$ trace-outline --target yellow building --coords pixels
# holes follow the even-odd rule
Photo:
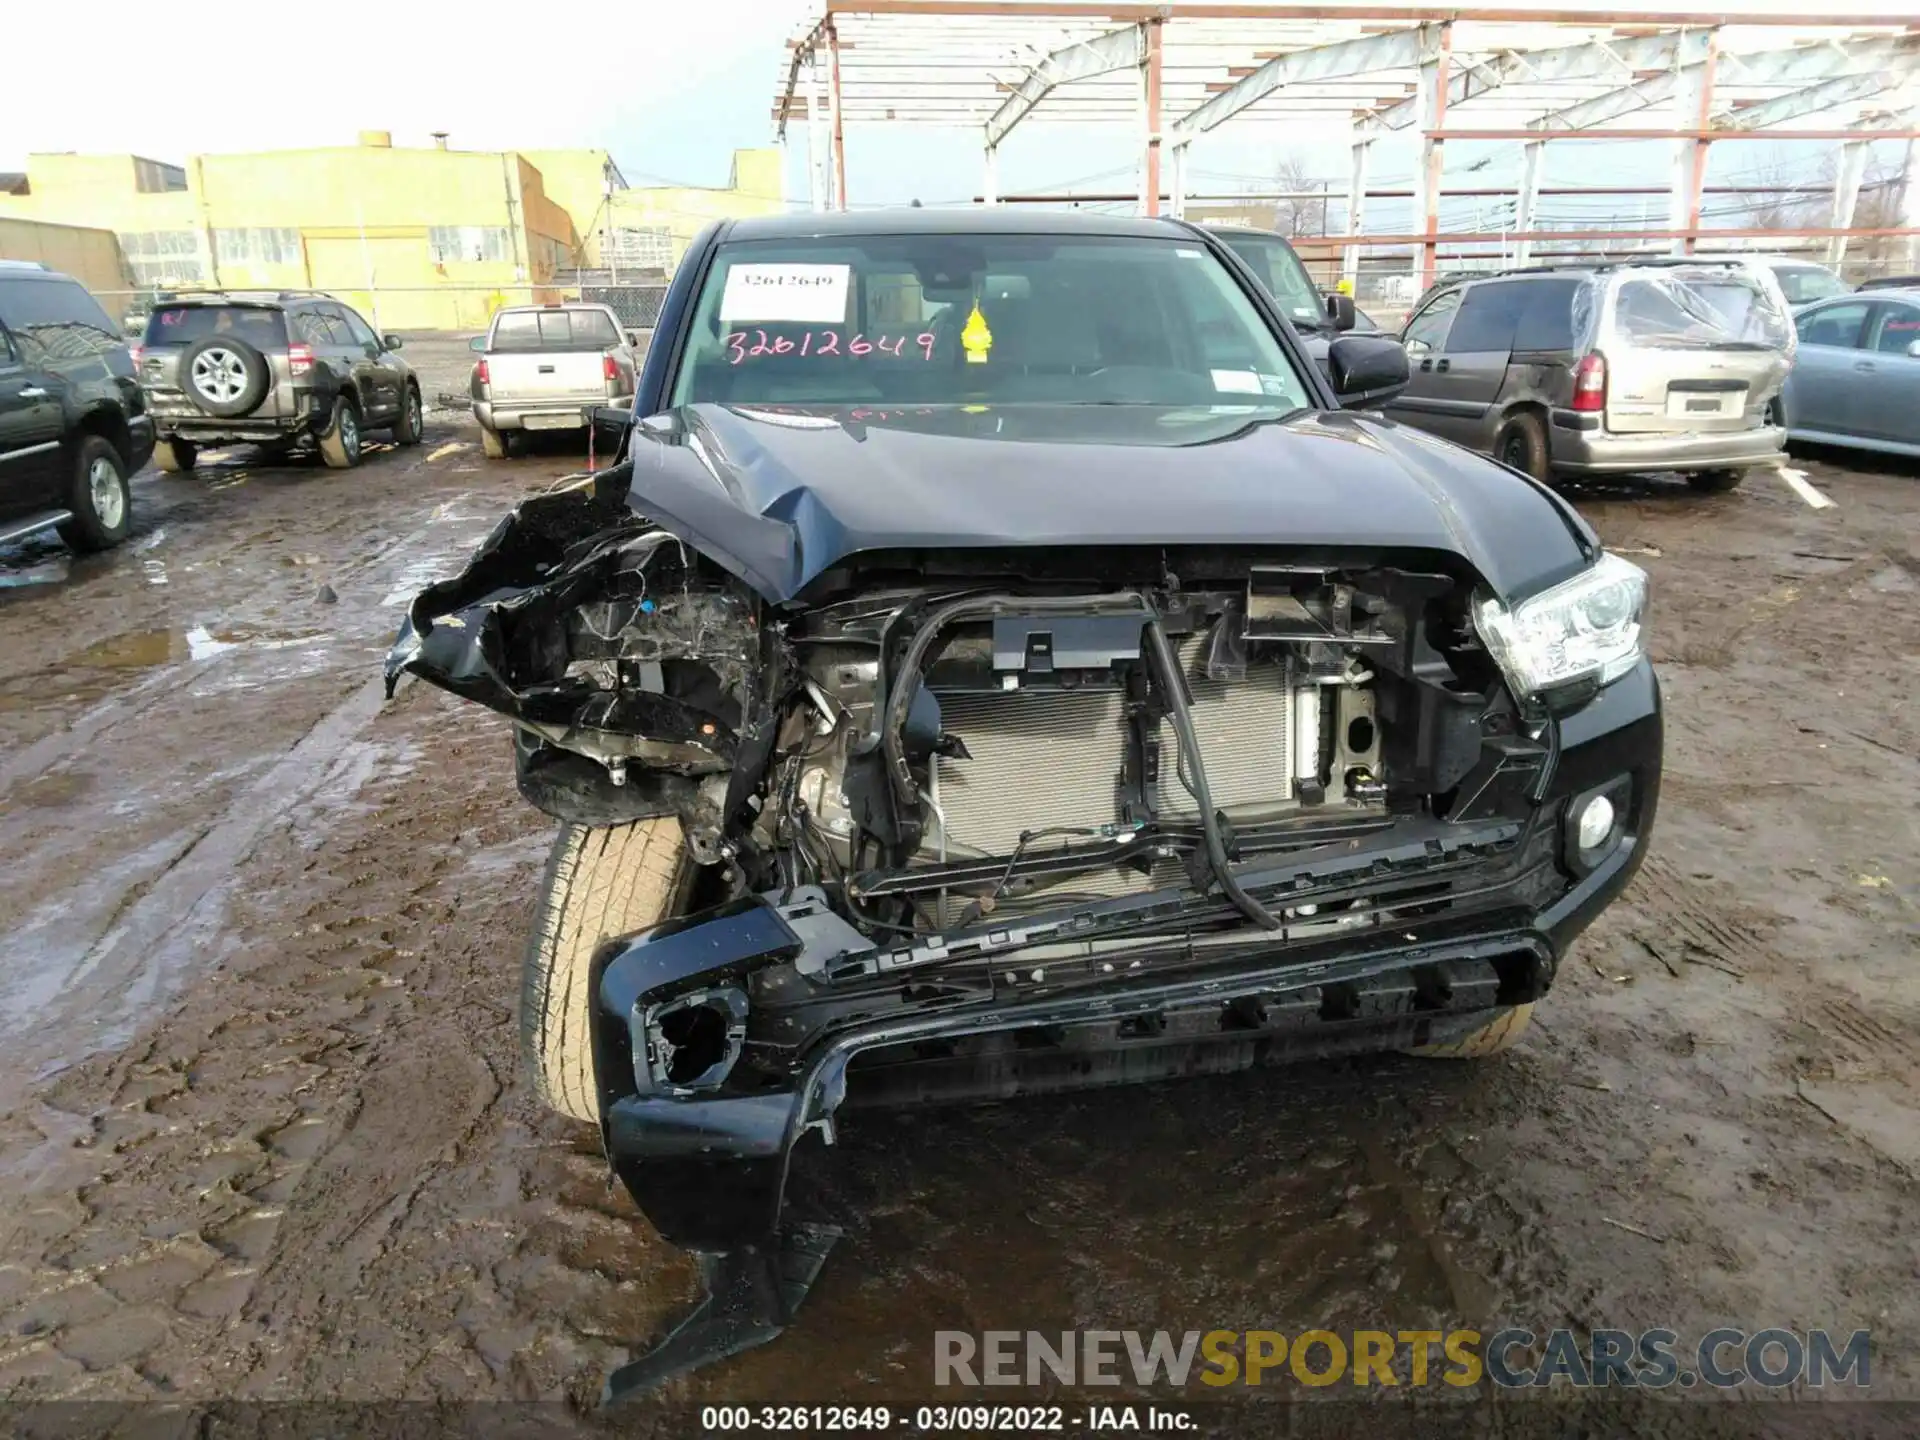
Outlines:
[[[724,190],[629,191],[604,150],[480,152],[446,148],[395,148],[387,132],[368,131],[356,146],[194,157],[181,167],[130,155],[30,155],[23,193],[0,193],[0,219],[12,217],[111,230],[140,286],[219,285],[234,288],[315,288],[342,296],[385,329],[478,329],[502,303],[557,298],[556,272],[600,263],[604,237],[613,236],[617,250],[628,242],[630,196],[660,197],[637,210],[632,224],[668,229],[673,260],[706,214],[760,214],[778,206],[778,151],[741,151],[735,157],[734,187]]]
[[[133,278],[125,263],[116,236],[109,230],[0,217],[0,259],[33,261],[77,279],[96,295],[112,296],[129,288]]]
[[[723,189],[684,186],[632,188],[614,192],[608,203],[608,216],[600,241],[603,252],[596,252],[599,264],[625,272],[669,274],[694,237],[712,220],[786,213],[782,158],[779,149],[736,149],[728,186]],[[611,248],[604,244],[608,235],[614,240]]]

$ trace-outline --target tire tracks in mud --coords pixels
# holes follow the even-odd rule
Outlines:
[[[280,822],[326,779],[333,763],[377,715],[384,699],[384,681],[377,676],[359,686],[329,712],[152,881],[132,904],[121,903],[108,929],[62,977],[59,994],[43,1012],[11,1015],[5,1028],[14,1067],[30,1069],[34,1080],[75,1059],[74,1042],[84,1035],[85,1053],[122,1042],[145,1015],[162,1005],[194,961],[219,952],[219,891],[267,828]],[[0,1088],[0,1107],[13,1098]]]
[[[0,761],[0,800],[15,787],[52,772],[119,727],[142,718],[180,692],[191,687],[221,663],[221,656],[215,655],[178,666],[146,678],[122,694],[96,704],[67,727],[41,737]],[[472,497],[472,491],[464,491],[438,504],[426,523],[380,548],[376,552],[336,573],[336,590],[420,544],[453,517],[460,503]],[[403,477],[422,467],[422,461],[401,471]]]

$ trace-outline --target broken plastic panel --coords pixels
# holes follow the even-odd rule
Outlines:
[[[1763,266],[1733,262],[1662,266],[1633,266],[1610,272],[1574,292],[1572,318],[1576,349],[1614,354],[1624,349],[1702,349],[1733,348],[1777,351],[1790,358],[1796,344],[1789,306],[1771,273]]]

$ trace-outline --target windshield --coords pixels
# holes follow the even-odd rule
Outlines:
[[[1851,293],[1850,287],[1836,275],[1821,266],[1809,265],[1773,266],[1775,276],[1788,303],[1796,306],[1837,295]]]
[[[149,317],[145,338],[146,346],[183,345],[211,335],[230,334],[260,349],[283,347],[287,340],[281,311],[258,307],[218,305],[185,305],[158,307]]]
[[[1620,284],[1614,303],[1614,332],[1631,344],[1649,348],[1724,348],[1775,349],[1787,347],[1793,332],[1787,316],[1756,280],[1736,269],[1685,266],[1651,272],[1642,271]]]
[[[606,312],[595,309],[557,309],[504,311],[498,317],[489,349],[496,352],[590,350],[615,347],[621,343],[620,333]]]
[[[1321,327],[1327,322],[1322,298],[1297,254],[1285,240],[1276,236],[1222,231],[1218,237],[1247,264],[1295,326]]]
[[[847,404],[1043,403],[1253,406],[1287,411],[1305,407],[1310,392],[1246,294],[1204,246],[1169,239],[949,233],[733,243],[720,247],[696,304],[670,403]]]

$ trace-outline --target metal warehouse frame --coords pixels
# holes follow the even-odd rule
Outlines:
[[[806,124],[815,208],[846,208],[844,133],[849,122],[980,126],[985,202],[997,204],[996,155],[1021,122],[1137,122],[1141,136],[1138,199],[1141,214],[1185,213],[1188,147],[1218,125],[1348,116],[1353,137],[1343,266],[1351,279],[1363,245],[1413,244],[1418,278],[1431,282],[1439,243],[1457,239],[1438,227],[1444,147],[1448,140],[1498,140],[1523,145],[1516,211],[1520,262],[1536,240],[1554,238],[1670,240],[1675,251],[1691,252],[1702,234],[1725,238],[1741,233],[1700,227],[1707,152],[1713,143],[1765,138],[1832,141],[1840,147],[1827,226],[1764,232],[1768,236],[1827,237],[1832,261],[1859,235],[1920,237],[1920,25],[1910,12],[1823,16],[1820,22],[1763,11],[1759,0],[1719,13],[1645,11],[1630,18],[1578,10],[1382,5],[1336,0],[1317,6],[1251,3],[1098,4],[1075,0],[826,0],[817,21],[792,42],[772,116],[782,144],[793,121]],[[1586,138],[1664,140],[1673,147],[1668,224],[1660,229],[1535,233],[1546,143]],[[1364,230],[1368,167],[1375,140],[1415,130],[1422,145],[1414,181],[1416,234],[1370,237]],[[1871,143],[1907,141],[1900,226],[1856,231],[1852,223]],[[1648,111],[1669,123],[1646,127]]]

